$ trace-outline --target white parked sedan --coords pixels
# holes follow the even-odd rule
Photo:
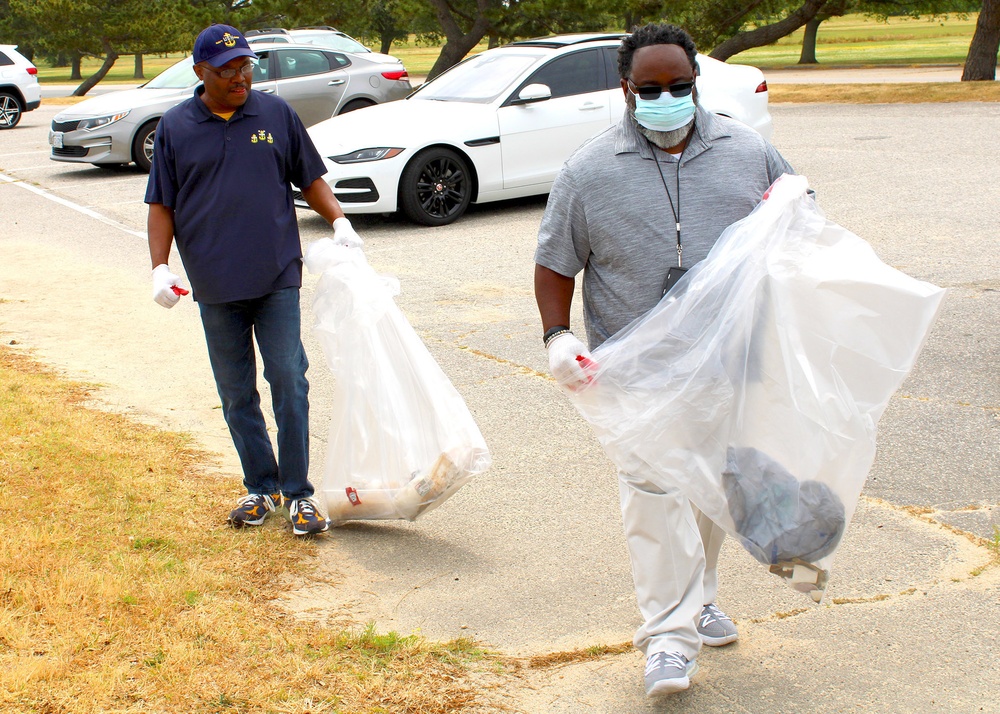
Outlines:
[[[620,119],[626,106],[617,71],[617,52],[623,35],[575,34],[521,41],[477,54],[424,85],[403,101],[377,106],[357,114],[334,117],[310,128],[309,132],[326,161],[328,172],[325,176],[346,213],[390,213],[401,209],[410,220],[427,225],[445,225],[459,218],[471,204],[547,193],[562,163],[581,143]],[[730,65],[699,55],[698,98],[706,109],[741,120],[769,139],[772,129],[766,82],[760,70],[748,66]]]

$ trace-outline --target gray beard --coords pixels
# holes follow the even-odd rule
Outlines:
[[[636,121],[639,132],[653,144],[659,148],[664,150],[668,150],[677,146],[686,139],[693,127],[695,117],[692,116],[691,121],[679,128],[669,131],[660,131],[649,129],[640,124]],[[626,102],[627,109],[634,120],[635,101],[634,97],[629,95]]]
[[[664,150],[670,149],[679,145],[689,134],[693,125],[694,117],[692,117],[691,121],[684,126],[674,130],[668,131],[660,131],[649,129],[637,123],[639,132],[649,140],[654,145]]]

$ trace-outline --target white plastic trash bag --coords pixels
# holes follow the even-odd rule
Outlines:
[[[770,188],[768,197],[747,218],[727,228],[705,261],[693,267],[655,308],[593,351],[592,382],[569,397],[592,426],[611,459],[625,471],[638,460],[647,464],[662,487],[677,487],[770,570],[818,602],[825,591],[835,551],[853,514],[875,454],[877,424],[890,398],[910,371],[933,324],[945,291],[907,276],[881,262],[865,241],[827,220],[807,192],[807,179],[785,174]]]
[[[325,238],[310,245],[304,261],[311,273],[322,273],[314,296],[315,332],[336,382],[326,462],[322,489],[332,523],[358,519],[413,519],[442,503],[471,478],[487,469],[491,460],[485,441],[465,403],[392,299],[399,293],[399,281],[375,274],[360,248],[349,248]]]

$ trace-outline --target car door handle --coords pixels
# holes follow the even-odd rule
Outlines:
[[[582,111],[590,111],[598,109],[602,109],[604,105],[589,102],[580,106],[579,109]]]
[[[275,92],[274,88],[263,88],[265,89],[256,90],[263,93],[272,94]]]
[[[328,86],[336,86],[341,85],[345,83],[345,79],[334,79],[334,80],[329,81]]]

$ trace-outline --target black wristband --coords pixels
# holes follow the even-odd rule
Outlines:
[[[558,325],[550,328],[543,334],[543,343],[546,348],[550,341],[560,334],[571,333],[571,331],[568,326]]]

